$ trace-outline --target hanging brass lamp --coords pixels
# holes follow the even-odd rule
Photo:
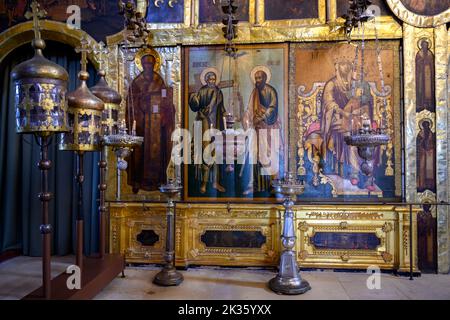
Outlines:
[[[81,59],[82,69],[79,73],[80,86],[75,90],[67,95],[68,101],[68,122],[70,131],[63,134],[60,145],[60,150],[69,151],[100,151],[101,147],[102,114],[104,109],[104,105],[103,101],[96,97],[89,89],[86,82],[90,78],[86,68],[87,63],[88,41],[84,36],[81,42],[81,48],[76,49],[83,54]]]
[[[31,46],[35,49],[34,57],[18,65],[12,70],[11,77],[14,83],[15,89],[16,125],[16,129],[17,133],[34,133],[41,136],[48,136],[54,133],[66,132],[68,130],[67,125],[67,109],[66,94],[67,90],[68,74],[66,70],[57,64],[52,62],[44,57],[42,51],[45,47],[45,41],[41,39],[39,19],[45,17],[46,12],[39,9],[39,4],[34,0],[31,5],[31,12],[26,13],[26,18],[33,18],[34,39]]]

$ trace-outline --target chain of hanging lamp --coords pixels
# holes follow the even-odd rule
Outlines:
[[[344,31],[350,43],[352,32],[356,29],[360,30],[361,37],[361,41],[356,50],[355,57],[355,62],[353,68],[353,75],[360,60],[360,71],[359,84],[354,80],[352,87],[352,96],[359,96],[360,104],[359,108],[360,112],[361,127],[355,130],[353,120],[353,109],[352,107],[350,118],[351,126],[350,135],[344,137],[345,142],[350,146],[357,147],[359,156],[363,159],[361,166],[362,173],[370,178],[372,186],[374,182],[373,175],[373,160],[375,147],[385,145],[389,142],[390,138],[385,132],[384,119],[384,114],[386,110],[385,86],[383,72],[381,57],[381,49],[379,45],[378,36],[375,25],[376,41],[376,54],[377,64],[381,82],[383,107],[381,113],[380,126],[374,130],[372,127],[372,120],[366,115],[362,114],[363,99],[366,89],[364,85],[365,77],[364,71],[365,63],[365,23],[374,18],[373,14],[367,11],[371,2],[367,0],[351,0],[348,13],[341,17],[345,20],[344,25]],[[357,89],[359,85],[359,93]]]
[[[225,16],[222,21],[224,26],[222,29],[224,37],[226,41],[224,51],[225,49],[225,54],[228,58],[228,63],[229,79],[231,74],[231,63],[233,59],[237,59],[238,56],[237,53],[238,50],[234,41],[238,36],[237,32],[237,28],[238,20],[235,15],[237,11],[238,7],[234,2],[236,0],[221,0],[222,6],[222,10]],[[232,129],[235,123],[235,119],[234,115],[230,112],[228,112],[225,119],[227,129]],[[229,102],[229,109],[233,108],[232,107],[232,96],[230,93]]]

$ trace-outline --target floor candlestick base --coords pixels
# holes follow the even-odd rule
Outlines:
[[[302,294],[311,289],[309,283],[301,278],[297,263],[296,252],[294,251],[296,240],[294,224],[294,212],[292,208],[294,205],[294,200],[296,196],[302,194],[304,191],[304,184],[296,180],[294,173],[288,173],[282,181],[275,181],[272,183],[275,191],[282,194],[285,198],[283,205],[285,209],[283,231],[281,238],[284,249],[281,255],[278,275],[269,281],[269,288],[277,294],[294,295]]]
[[[182,274],[176,270],[174,265],[175,257],[175,241],[174,237],[175,233],[175,204],[173,200],[176,195],[179,194],[182,189],[178,182],[169,181],[169,183],[160,187],[160,191],[168,196],[167,213],[166,218],[167,218],[166,241],[166,250],[164,257],[166,263],[162,270],[155,276],[153,283],[162,286],[176,286],[182,283],[184,279]]]

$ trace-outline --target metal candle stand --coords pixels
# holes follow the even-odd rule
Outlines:
[[[76,180],[78,187],[78,198],[76,224],[77,241],[76,252],[76,265],[80,268],[81,272],[83,268],[83,263],[84,229],[84,224],[83,201],[83,195],[84,173],[84,152],[80,151],[81,152],[76,152],[77,156],[77,169]]]
[[[174,263],[175,261],[175,207],[174,198],[181,192],[182,188],[180,184],[170,179],[168,183],[160,187],[160,192],[167,195],[168,199],[166,217],[167,221],[166,234],[166,245],[164,257],[166,263],[161,271],[154,277],[153,283],[162,286],[176,286],[182,283],[184,279],[182,274],[176,270]]]
[[[42,224],[39,229],[42,236],[42,276],[43,284],[37,295],[41,298],[50,299],[52,295],[51,288],[51,239],[52,227],[49,222],[49,203],[53,196],[48,190],[48,172],[51,168],[52,164],[48,157],[48,148],[52,135],[68,131],[67,122],[67,103],[66,98],[68,74],[64,68],[46,59],[42,52],[45,48],[45,41],[41,38],[40,29],[40,19],[46,17],[46,12],[40,9],[38,1],[32,1],[29,9],[24,16],[28,19],[32,18],[33,22],[34,39],[32,43],[35,53],[32,58],[17,65],[11,72],[11,77],[14,82],[16,117],[16,132],[20,134],[34,134],[40,147],[40,160],[37,167],[41,170],[41,189],[39,196],[42,206]]]
[[[52,193],[48,192],[48,171],[51,168],[52,164],[48,157],[48,148],[50,141],[47,136],[43,136],[37,139],[40,146],[40,160],[38,163],[38,167],[41,171],[41,192],[39,195],[39,199],[42,204],[42,224],[40,227],[40,231],[42,235],[43,258],[42,261],[43,292],[46,299],[50,299],[51,295],[51,239],[52,227],[49,223],[48,204],[52,197]]]
[[[281,193],[285,198],[283,205],[285,209],[284,217],[283,230],[281,238],[284,249],[281,255],[278,275],[269,281],[269,288],[273,291],[278,294],[295,295],[304,293],[311,289],[309,283],[301,278],[294,249],[296,242],[294,223],[294,212],[292,209],[296,196],[302,194],[305,188],[304,184],[298,181],[293,173],[288,173],[284,179],[280,181],[273,181],[272,185],[277,193]]]
[[[106,146],[102,144],[102,150],[100,154],[100,160],[98,164],[99,168],[100,176],[100,182],[98,187],[100,195],[99,204],[99,208],[100,232],[99,239],[100,237],[99,246],[99,257],[103,258],[106,252],[106,213],[107,209],[105,204],[106,192],[107,188],[106,179],[107,170],[106,151]]]

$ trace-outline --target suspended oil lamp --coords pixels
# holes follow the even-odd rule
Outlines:
[[[34,134],[40,146],[40,159],[38,166],[41,171],[41,182],[42,188],[39,197],[42,204],[42,224],[40,228],[43,244],[42,274],[43,278],[43,296],[48,300],[51,296],[51,239],[52,227],[49,223],[48,214],[48,208],[52,195],[48,190],[48,171],[51,167],[51,162],[48,158],[48,148],[53,134],[67,131],[67,103],[66,98],[68,74],[64,68],[46,59],[42,52],[45,47],[45,41],[41,39],[39,19],[46,16],[46,12],[41,10],[37,1],[31,1],[30,10],[24,15],[28,19],[33,18],[34,39],[31,46],[35,49],[34,57],[18,65],[12,70],[11,75],[15,88],[16,132],[20,134]]]
[[[117,160],[117,182],[116,199],[120,201],[121,195],[121,186],[122,172],[128,169],[128,163],[125,159],[130,155],[134,148],[139,147],[144,141],[144,137],[136,136],[136,123],[133,116],[129,122],[131,127],[131,131],[127,128],[126,119],[121,119],[118,123],[117,128],[117,132],[115,133],[104,136],[103,140],[106,146],[111,147],[115,153]],[[134,115],[134,107],[132,103],[128,105],[130,115]],[[132,97],[131,101],[135,100]],[[132,131],[129,133],[127,132]]]
[[[60,150],[76,152],[78,161],[76,178],[78,185],[78,203],[77,226],[77,239],[76,262],[77,266],[82,270],[83,262],[83,227],[84,223],[83,204],[83,188],[84,176],[83,161],[85,152],[101,151],[101,143],[102,115],[104,108],[104,103],[91,92],[87,86],[86,82],[90,76],[87,71],[87,53],[91,51],[89,48],[89,43],[84,35],[80,43],[80,47],[76,49],[77,54],[81,52],[81,63],[82,67],[79,75],[80,85],[76,90],[68,94],[68,109],[69,125],[70,131],[63,134],[60,145]]]
[[[115,153],[117,160],[117,182],[116,199],[120,201],[121,195],[121,186],[122,172],[128,168],[128,163],[125,159],[133,152],[133,149],[141,145],[144,141],[143,137],[136,136],[136,124],[133,117],[129,124],[131,128],[127,128],[126,120],[123,119],[118,122],[117,128],[117,132],[110,132],[104,136],[104,141],[105,145],[111,147]],[[123,15],[125,29],[124,36],[124,40],[121,46],[122,49],[127,50],[140,47],[136,44],[147,46],[150,33],[144,18],[137,5],[132,1],[123,2],[119,0],[119,14]],[[134,115],[134,106],[129,106],[130,114]],[[134,55],[132,60],[134,62]]]
[[[390,139],[389,135],[385,134],[384,130],[383,123],[376,129],[372,129],[372,124],[370,118],[365,114],[360,114],[361,128],[354,130],[353,125],[353,112],[351,112],[351,120],[352,126],[350,135],[343,137],[347,145],[356,147],[358,150],[358,154],[363,160],[361,167],[361,172],[369,178],[368,185],[368,189],[372,190],[374,186],[373,170],[374,171],[373,161],[375,153],[375,148],[389,143]],[[346,19],[346,32],[349,37],[353,29],[357,27],[362,27],[363,31],[363,35],[360,47],[356,50],[355,67],[358,65],[358,50],[361,51],[360,77],[359,82],[360,88],[355,88],[354,92],[359,94],[360,105],[363,106],[364,78],[365,50],[364,27],[364,23],[374,17],[367,12],[368,5],[372,2],[365,0],[352,0],[350,6],[349,13],[343,17]],[[377,38],[377,62],[381,80],[382,92],[385,92],[384,80],[381,59],[381,52]],[[386,103],[385,99],[382,100]]]
[[[120,189],[121,181],[121,172],[127,170],[128,164],[125,159],[130,155],[134,148],[140,146],[144,141],[144,137],[136,136],[135,131],[133,135],[128,134],[128,131],[125,120],[122,120],[118,127],[118,134],[108,135],[104,137],[104,142],[106,146],[112,147],[112,148],[116,155],[117,161],[117,192],[116,197],[119,201],[121,197]]]

